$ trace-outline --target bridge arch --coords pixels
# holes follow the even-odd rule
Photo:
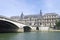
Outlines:
[[[0,33],[3,32],[16,32],[18,29],[17,25],[14,24],[8,21],[2,20],[0,20]]]
[[[31,32],[31,28],[29,26],[25,26],[23,27],[24,31],[25,32]]]

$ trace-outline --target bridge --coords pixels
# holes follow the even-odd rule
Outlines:
[[[31,26],[28,26],[21,23],[17,21],[12,20],[8,18],[2,17],[0,17],[0,33],[5,32],[30,32],[32,28]]]

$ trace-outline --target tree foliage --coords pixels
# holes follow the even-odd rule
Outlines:
[[[58,29],[60,29],[60,21],[56,22],[55,28]]]
[[[60,27],[60,21],[58,22],[56,22],[56,26]]]

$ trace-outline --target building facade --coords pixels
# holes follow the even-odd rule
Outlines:
[[[40,12],[41,15],[32,15],[22,16],[22,14],[20,18],[17,18],[20,20],[17,20],[15,17],[17,16],[13,17],[12,16],[11,19],[13,18],[13,20],[15,20],[19,21],[21,23],[25,24],[29,26],[36,27],[42,27],[40,26],[49,27],[54,27],[56,24],[55,23],[60,20],[60,16],[58,14],[54,13],[47,13],[43,15],[42,14],[42,12]],[[24,18],[21,18],[22,17]]]

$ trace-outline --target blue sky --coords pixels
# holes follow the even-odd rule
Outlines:
[[[20,15],[23,11],[24,15],[28,15],[39,14],[40,8],[42,10],[43,14],[46,13],[50,13],[51,12],[59,14],[60,12],[60,0],[0,0],[0,15],[9,16],[7,17],[14,16],[20,16]]]

